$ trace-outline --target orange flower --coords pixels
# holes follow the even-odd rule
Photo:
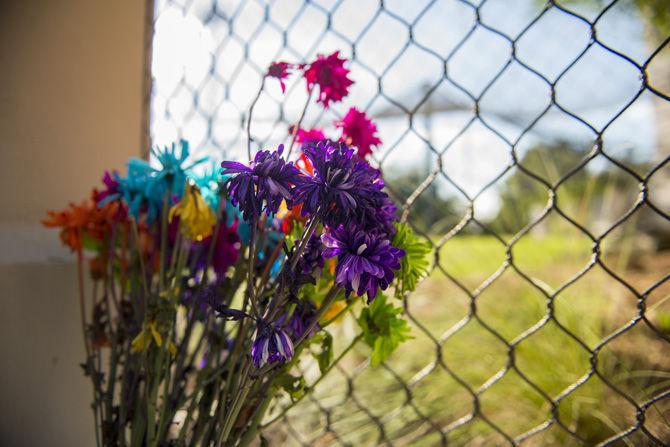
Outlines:
[[[338,316],[337,320],[335,322],[341,321],[343,314],[339,316],[337,315],[346,307],[346,303],[343,301],[335,301],[326,311],[323,317],[323,321],[329,321]]]
[[[99,208],[93,200],[89,199],[78,204],[70,203],[69,207],[61,211],[47,211],[48,217],[42,221],[43,225],[50,228],[60,228],[60,237],[64,245],[68,246],[73,252],[80,251],[84,248],[84,239],[89,238],[96,241],[103,241],[111,232],[112,225],[119,219],[119,206],[122,206],[117,202],[111,202]]]
[[[314,174],[314,168],[311,162],[307,157],[304,152],[302,152],[299,159],[296,161],[296,165],[300,170],[309,174],[312,175]]]
[[[293,229],[294,223],[297,222],[305,223],[308,217],[301,215],[302,204],[298,204],[293,206],[292,210],[286,210],[281,225],[281,229],[284,234],[289,234]]]

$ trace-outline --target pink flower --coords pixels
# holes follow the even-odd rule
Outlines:
[[[326,138],[322,130],[317,128],[307,129],[298,128],[296,135],[296,142],[300,144],[317,142],[326,139]],[[293,125],[289,127],[289,133],[293,134],[295,130],[295,126]]]
[[[358,148],[357,154],[361,158],[365,158],[372,153],[371,146],[376,146],[381,144],[381,140],[376,136],[377,130],[377,126],[362,112],[355,108],[350,108],[341,121],[335,123],[336,126],[342,129],[342,136],[339,140],[350,146],[354,146]]]
[[[348,95],[348,89],[354,82],[347,77],[350,71],[343,66],[346,59],[339,58],[339,50],[328,56],[318,55],[316,60],[310,64],[301,66],[301,68],[305,68],[304,76],[306,80],[308,92],[311,92],[316,84],[319,88],[319,95],[317,101],[323,104],[325,108],[328,108],[330,102],[338,102]]]
[[[282,93],[285,93],[286,86],[283,80],[287,79],[290,74],[289,68],[293,68],[293,64],[288,63],[280,61],[281,62],[274,62],[270,65],[268,69],[267,76],[275,78],[279,80],[282,91]]]

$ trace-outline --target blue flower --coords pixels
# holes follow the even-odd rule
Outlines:
[[[321,236],[322,241],[326,248],[323,253],[324,258],[338,257],[335,282],[344,287],[348,293],[353,292],[360,296],[367,292],[369,304],[375,297],[380,287],[384,291],[394,278],[394,271],[401,268],[400,260],[405,254],[404,250],[392,246],[386,235],[379,233],[366,231],[354,225],[345,226],[341,225],[334,229],[330,228]]]

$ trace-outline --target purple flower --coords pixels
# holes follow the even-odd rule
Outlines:
[[[247,166],[239,162],[227,161],[222,162],[222,175],[233,175],[227,181],[232,204],[239,207],[243,214],[244,219],[248,221],[256,221],[264,210],[269,215],[277,212],[282,201],[286,200],[290,210],[292,202],[292,194],[294,186],[299,180],[299,171],[292,163],[288,163],[281,158],[284,145],[279,145],[278,150],[273,152],[266,150],[257,152],[253,161]]]
[[[400,268],[400,258],[405,255],[405,251],[392,246],[386,235],[375,232],[369,232],[352,225],[346,227],[340,224],[336,229],[329,228],[321,237],[326,248],[323,253],[324,258],[338,257],[335,282],[344,287],[348,293],[355,292],[358,296],[367,293],[369,303],[374,299],[379,288],[385,290],[394,278],[394,271]]]
[[[120,199],[122,195],[121,186],[119,181],[120,177],[119,173],[115,171],[110,172],[105,170],[102,180],[105,186],[105,189],[95,191],[94,198],[98,206],[103,206],[107,203],[114,200]]]
[[[324,264],[324,260],[322,255],[323,247],[320,237],[314,234],[307,243],[300,257],[297,261],[294,269],[290,268],[283,269],[281,273],[282,277],[281,281],[288,286],[289,292],[293,295],[298,295],[301,287],[306,284],[316,284],[320,273],[318,270],[323,268]],[[290,261],[295,255],[300,241],[296,241],[289,256]]]
[[[316,309],[314,305],[311,301],[302,300],[298,300],[295,308],[291,315],[287,320],[288,313],[284,314],[278,319],[277,324],[282,325],[286,332],[294,339],[300,339],[311,325],[316,315]],[[319,327],[318,323],[308,332],[308,337],[314,336]]]
[[[302,274],[311,275],[315,270],[324,266],[324,260],[322,255],[323,245],[319,236],[315,234],[313,234],[307,243],[303,252],[296,265],[296,270]],[[295,241],[296,250],[300,241]]]
[[[295,203],[303,202],[302,214],[315,214],[318,210],[325,224],[333,227],[353,220],[365,227],[371,229],[387,223],[378,220],[379,215],[378,210],[388,197],[382,190],[384,184],[379,171],[371,167],[363,160],[354,155],[354,150],[341,143],[323,141],[304,147],[304,152],[315,170],[312,176],[304,175],[301,182],[296,186]]]
[[[203,320],[208,314],[209,308],[215,308],[221,305],[222,296],[220,293],[218,283],[210,283],[198,288],[190,288],[184,283],[185,289],[183,295],[183,303],[192,313],[190,318],[195,318],[198,320]]]
[[[214,270],[218,278],[223,278],[227,270],[238,261],[241,248],[240,238],[238,232],[238,219],[235,219],[230,226],[226,225],[224,217],[220,223],[213,250],[211,262],[211,266]],[[211,245],[214,238],[212,235],[204,239],[193,243],[194,253],[199,255],[196,261],[196,266],[198,270],[204,270],[207,265],[207,261],[211,249]]]
[[[294,349],[292,340],[284,330],[276,328],[264,323],[260,322],[252,348],[251,353],[254,364],[258,369],[265,365],[279,362],[283,363],[291,359],[294,353]]]

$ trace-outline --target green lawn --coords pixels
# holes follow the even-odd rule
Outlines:
[[[318,405],[330,410],[333,433],[320,438],[313,445],[337,444],[337,437],[354,445],[374,445],[384,440],[380,430],[370,420],[370,414],[377,418],[394,445],[439,445],[439,435],[416,436],[433,426],[444,429],[474,411],[472,391],[479,396],[480,416],[448,433],[451,445],[504,445],[506,440],[491,427],[484,418],[514,438],[551,418],[551,405],[543,395],[555,398],[590,370],[590,354],[568,331],[591,349],[611,333],[637,315],[636,297],[597,266],[550,301],[555,316],[536,332],[519,342],[518,337],[546,316],[549,302],[543,291],[551,295],[591,260],[591,245],[589,239],[568,235],[539,238],[527,236],[514,246],[512,254],[516,267],[536,283],[535,287],[510,267],[486,289],[477,289],[505,263],[505,246],[490,236],[457,236],[442,246],[438,257],[440,266],[408,299],[407,308],[413,323],[414,339],[400,347],[388,365],[393,370],[360,368],[368,349],[364,345],[353,351],[341,365],[352,376],[353,397],[347,397],[350,387],[338,370],[314,392],[319,403],[305,402],[290,413],[306,441],[326,424]],[[601,348],[597,358],[598,372],[638,402],[643,402],[670,385],[670,346],[642,323]],[[635,407],[595,375],[559,402],[558,412],[561,423],[594,445],[635,423]],[[641,291],[668,271],[669,262],[658,255],[641,259],[629,256],[625,263],[639,266],[634,271],[621,264],[621,246],[605,247],[604,261]],[[667,443],[670,439],[670,405],[661,400],[646,412],[646,428]],[[524,445],[579,445],[555,423],[549,429],[527,440]],[[662,327],[670,308],[664,301],[670,289],[662,286],[649,296],[647,304],[651,321]],[[351,321],[344,320],[336,330],[338,345],[344,346],[356,329]],[[527,383],[514,368],[497,377],[510,361],[508,344],[518,342],[513,351],[514,366],[542,392]],[[645,438],[634,434],[627,445],[646,445]],[[474,302],[447,274],[476,296]],[[466,322],[472,306],[477,313]],[[397,379],[412,384],[406,390]],[[411,391],[410,406],[405,391]]]

